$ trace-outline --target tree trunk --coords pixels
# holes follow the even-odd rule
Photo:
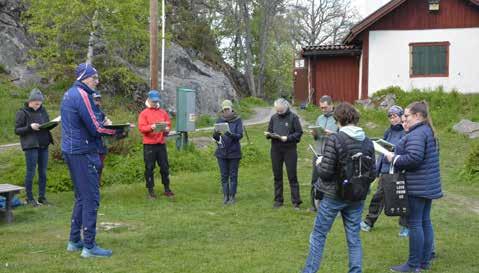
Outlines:
[[[99,40],[99,35],[98,31],[99,25],[98,16],[98,12],[99,11],[95,10],[92,22],[92,31],[90,32],[88,46],[87,58],[86,62],[87,64],[91,64],[93,63],[94,55],[94,50],[96,45]]]
[[[254,78],[253,67],[252,39],[252,35],[250,19],[247,0],[239,0],[241,8],[244,26],[245,32],[245,53],[246,57],[245,64],[245,73],[248,80],[248,83],[252,96],[257,96],[256,91]]]

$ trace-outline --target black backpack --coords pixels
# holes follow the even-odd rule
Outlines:
[[[370,184],[374,181],[376,173],[375,170],[375,159],[369,156],[368,147],[373,147],[370,139],[366,137],[362,142],[361,147],[361,152],[353,153],[348,150],[345,139],[344,138],[348,136],[343,133],[338,133],[338,139],[343,151],[339,157],[338,167],[339,173],[339,177],[337,191],[338,196],[342,199],[348,201],[360,201],[365,200],[367,195],[369,192]]]

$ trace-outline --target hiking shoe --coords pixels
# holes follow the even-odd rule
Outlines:
[[[96,245],[93,248],[89,249],[85,247],[83,249],[81,253],[81,257],[85,258],[98,257],[110,257],[112,254],[112,250],[106,249],[101,248]]]
[[[279,208],[283,206],[283,203],[281,202],[276,201],[273,205],[273,208]]]
[[[26,202],[27,205],[31,205],[33,207],[37,207],[41,205],[34,199],[27,199]]]
[[[226,205],[229,203],[229,197],[226,195],[224,195],[223,204]]]
[[[67,251],[72,252],[81,251],[83,248],[83,243],[80,239],[80,241],[76,242],[69,241],[67,245]]]
[[[372,227],[365,222],[363,220],[360,224],[361,230],[365,232],[370,232],[370,231]]]
[[[157,196],[154,190],[152,189],[148,189],[148,199],[152,200],[157,199]]]
[[[415,268],[411,267],[406,263],[404,264],[392,267],[389,269],[393,272],[421,272],[421,269],[419,268]]]
[[[51,205],[51,203],[44,197],[39,197],[38,199],[38,203],[42,204],[43,205]]]
[[[165,196],[171,198],[169,197],[174,197],[174,193],[170,190],[171,191],[166,191],[162,194]]]
[[[315,207],[310,207],[309,209],[309,213],[310,212],[314,213],[318,211],[317,210]]]
[[[236,203],[236,201],[235,196],[230,196],[228,203],[232,205]]]
[[[405,227],[401,226],[400,231],[398,235],[400,236],[398,237],[408,237],[409,235],[409,229]]]
[[[296,203],[294,204],[293,205],[293,209],[296,210],[300,210],[300,204]]]

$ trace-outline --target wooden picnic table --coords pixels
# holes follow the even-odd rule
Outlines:
[[[19,186],[8,184],[0,184],[0,196],[6,197],[5,198],[5,208],[0,208],[0,213],[1,211],[4,215],[2,218],[7,222],[5,223],[10,223],[13,221],[12,202],[14,195],[20,193],[20,191],[24,189],[24,188]]]

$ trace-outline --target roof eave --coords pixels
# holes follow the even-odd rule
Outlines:
[[[354,49],[348,49],[328,50],[316,50],[304,51],[302,54],[303,57],[322,56],[351,56],[360,55],[362,51],[361,50],[360,48],[356,48]]]

